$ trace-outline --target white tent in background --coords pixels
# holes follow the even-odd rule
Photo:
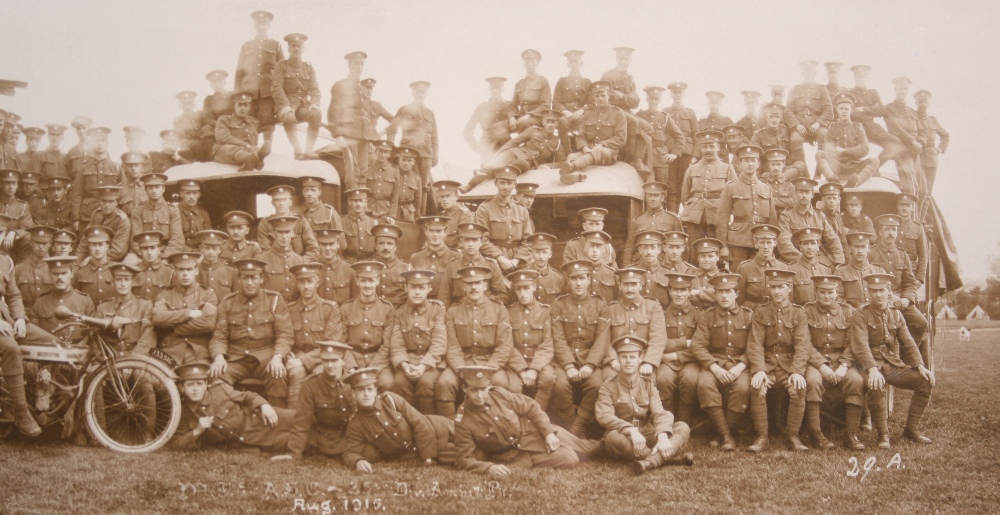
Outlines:
[[[990,320],[989,315],[985,312],[981,306],[977,305],[972,311],[970,311],[965,320]]]
[[[954,310],[950,306],[946,305],[941,309],[939,310],[936,316],[936,319],[941,320],[957,320],[958,318]]]

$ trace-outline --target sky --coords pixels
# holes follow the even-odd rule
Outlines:
[[[987,256],[1000,254],[1000,220],[987,212],[1000,190],[1000,174],[992,172],[996,159],[990,151],[1000,130],[997,51],[995,25],[1000,5],[989,1],[868,1],[810,2],[767,0],[743,1],[488,1],[272,1],[250,0],[184,1],[102,1],[0,0],[0,78],[28,82],[14,97],[0,97],[0,108],[22,114],[26,126],[68,121],[75,115],[91,115],[96,124],[112,128],[112,152],[123,150],[121,127],[134,124],[147,130],[146,148],[158,147],[157,135],[179,113],[174,95],[185,88],[210,94],[204,74],[218,68],[234,72],[240,45],[254,35],[250,12],[262,8],[276,14],[269,35],[279,40],[292,31],[309,35],[304,59],[316,67],[325,115],[331,84],[347,75],[345,53],[363,49],[369,56],[363,76],[377,78],[374,98],[393,111],[410,100],[409,83],[421,79],[432,83],[426,103],[438,116],[442,161],[472,166],[477,160],[462,138],[462,130],[474,107],[488,96],[486,76],[508,76],[507,96],[523,72],[519,53],[529,47],[543,53],[538,71],[553,83],[567,71],[562,53],[572,48],[585,51],[583,73],[593,79],[614,66],[614,46],[636,47],[631,71],[639,88],[684,80],[689,86],[685,103],[703,117],[707,113],[704,91],[726,92],[722,112],[737,120],[745,111],[739,92],[747,88],[767,93],[769,84],[793,85],[801,80],[798,63],[805,59],[872,65],[870,83],[888,103],[893,97],[891,79],[904,75],[914,80],[911,93],[923,88],[933,92],[930,110],[952,135],[952,145],[942,158],[934,193],[954,235],[966,282],[983,280],[988,275]],[[845,72],[840,83],[852,86],[850,72]],[[64,149],[75,143],[68,134]]]

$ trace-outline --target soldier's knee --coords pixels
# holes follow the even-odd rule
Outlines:
[[[672,431],[674,436],[682,438],[686,440],[690,434],[690,428],[687,423],[682,421],[678,421],[673,424]]]
[[[298,120],[294,112],[289,111],[282,116],[280,121],[285,128],[291,129],[296,127],[298,123]]]

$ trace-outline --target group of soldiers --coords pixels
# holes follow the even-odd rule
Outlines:
[[[219,113],[209,131],[164,130],[162,152],[139,153],[137,128],[124,130],[130,149],[117,164],[108,154],[109,131],[80,116],[71,123],[82,141],[65,155],[59,151],[64,127],[48,124],[49,149],[37,151],[41,131],[25,129],[29,151],[16,155],[18,116],[4,112],[0,174],[0,287],[0,367],[22,434],[42,433],[26,404],[24,370],[17,344],[71,344],[81,338],[78,329],[60,329],[55,307],[111,320],[127,349],[175,364],[184,400],[182,420],[170,447],[187,450],[228,441],[267,448],[286,460],[311,452],[338,457],[358,471],[373,472],[373,463],[410,456],[503,477],[515,466],[570,467],[601,452],[629,462],[636,474],[670,463],[692,464],[684,449],[695,417],[704,415],[717,433],[711,445],[730,452],[748,411],[756,439],[746,449],[758,453],[769,444],[769,424],[782,424],[791,449],[807,450],[800,436],[803,423],[815,449],[834,449],[820,425],[823,402],[844,405],[847,447],[862,451],[861,428],[875,426],[879,448],[890,448],[884,386],[914,390],[904,437],[930,444],[919,425],[935,382],[921,349],[928,323],[915,304],[926,270],[926,237],[915,208],[928,190],[902,188],[897,213],[868,218],[859,195],[844,191],[876,173],[879,159],[867,158],[867,133],[879,134],[871,117],[886,117],[883,151],[916,186],[932,160],[918,159],[946,148],[948,135],[926,113],[928,93],[917,93],[920,115],[904,105],[908,81],[897,81],[897,101],[885,108],[865,83],[868,67],[853,67],[859,85],[851,92],[813,82],[816,63],[803,63],[805,83],[792,89],[786,109],[777,86],[761,120],[755,114],[757,95],[745,91],[749,115],[735,124],[717,112],[722,93],[709,93],[711,115],[699,121],[682,103],[685,85],[670,84],[674,106],[658,111],[661,88],[645,88],[651,108],[631,115],[639,100],[628,68],[633,50],[617,48],[618,66],[594,84],[580,75],[582,51],[566,52],[571,74],[557,82],[554,96],[537,70],[540,53],[524,51],[526,77],[517,83],[513,102],[502,101],[503,78],[489,78],[492,95],[466,127],[466,137],[485,157],[474,181],[495,180],[497,194],[471,211],[458,197],[472,185],[428,179],[437,158],[436,124],[422,100],[428,84],[413,83],[415,102],[394,115],[384,141],[374,135],[379,115],[361,76],[365,53],[347,54],[350,76],[334,85],[329,113],[331,131],[351,145],[359,173],[346,185],[344,213],[321,201],[322,178],[306,177],[268,189],[275,212],[257,223],[257,240],[248,239],[256,217],[237,210],[213,220],[201,204],[202,183],[179,180],[179,202],[164,200],[167,167],[204,157],[257,169],[269,146],[268,124],[281,120],[299,158],[311,158],[321,115],[314,70],[301,60],[305,35],[288,35],[289,59],[267,33],[272,14],[254,12],[258,36],[242,48],[234,93],[225,92],[225,71],[208,74],[216,93],[198,118]],[[585,180],[587,166],[611,164],[622,158],[644,176],[645,212],[630,221],[625,247],[615,250],[602,207],[583,208],[575,216],[581,230],[554,264],[557,237],[536,231],[530,208],[538,186],[517,181],[522,172],[541,167],[559,168],[565,184]],[[399,255],[400,220],[419,224],[425,244],[410,256]],[[803,142],[817,143],[822,184],[812,179],[801,155]],[[768,395],[787,403],[787,417],[767,410]],[[309,122],[305,148],[298,145],[297,123]],[[900,127],[919,131],[898,148]],[[403,131],[403,145],[393,145],[393,128]]]

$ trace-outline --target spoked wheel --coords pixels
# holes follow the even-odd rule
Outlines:
[[[111,450],[128,453],[142,453],[154,451],[166,444],[173,435],[180,421],[181,402],[178,390],[172,379],[161,369],[149,363],[135,361],[117,363],[110,373],[108,368],[100,368],[88,384],[85,399],[85,419],[87,427],[96,440]]]

